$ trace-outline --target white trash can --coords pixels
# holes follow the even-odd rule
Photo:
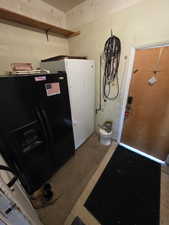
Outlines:
[[[100,143],[104,145],[108,146],[112,144],[112,130],[110,131],[105,130],[104,128],[100,128],[99,131]]]

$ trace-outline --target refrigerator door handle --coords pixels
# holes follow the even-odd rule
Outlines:
[[[44,124],[42,116],[40,112],[41,110],[38,108],[35,109],[36,113],[37,116],[39,121],[42,128],[45,139],[45,140],[48,146],[49,141],[48,140],[48,134],[46,130],[45,124]]]
[[[42,108],[41,107],[41,112],[46,126],[47,132],[49,137],[50,143],[53,143],[53,133],[49,122],[48,117],[45,110]]]

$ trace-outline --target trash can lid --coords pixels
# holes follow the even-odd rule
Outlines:
[[[110,132],[102,128],[100,128],[99,131],[101,135],[108,135],[112,134],[112,129]]]

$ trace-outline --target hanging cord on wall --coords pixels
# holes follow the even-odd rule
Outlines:
[[[105,101],[108,100],[114,100],[118,97],[119,93],[119,87],[118,70],[120,61],[121,49],[121,42],[119,38],[113,35],[110,36],[112,37],[109,37],[105,44],[104,51],[105,62],[105,66],[103,78],[103,96]],[[117,92],[114,96],[110,96],[111,94],[111,89],[114,83],[115,81],[117,85]]]
[[[0,165],[0,170],[3,170],[11,173],[15,176],[9,181],[10,182],[6,185],[10,188],[14,185],[17,180],[17,176],[16,176],[14,171],[10,168],[6,166],[2,165]]]
[[[102,77],[101,79],[102,75],[102,55],[100,55],[100,60],[99,65],[100,63],[99,67],[100,65],[99,71],[100,69],[99,73],[99,77],[100,75],[99,80],[99,90],[100,88],[99,97],[99,105],[97,109],[96,110],[96,114],[100,111],[102,110]]]

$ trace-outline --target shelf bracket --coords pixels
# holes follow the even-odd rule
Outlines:
[[[39,20],[33,19],[32,17],[28,17],[21,14],[19,14],[15,12],[2,8],[0,8],[0,19],[17,23],[17,24],[21,24],[26,26],[35,28],[44,32],[48,33],[48,30],[49,28],[51,33],[55,33],[64,36],[65,38],[69,38],[70,36],[74,36],[79,35],[79,32],[76,32],[62,28],[63,27],[58,27],[52,24],[49,24],[45,22],[43,22]]]
[[[49,40],[49,30],[51,29],[47,29],[46,32],[46,38],[48,42]]]

